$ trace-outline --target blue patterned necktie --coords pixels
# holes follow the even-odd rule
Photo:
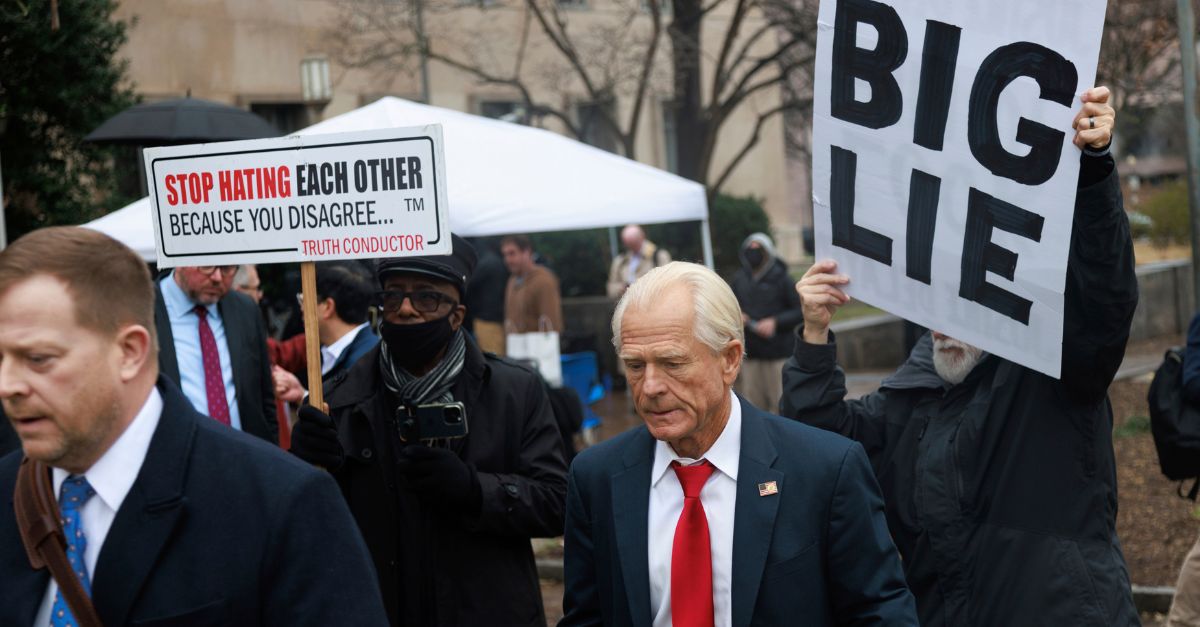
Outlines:
[[[86,593],[90,596],[91,592],[90,580],[84,559],[87,543],[81,521],[80,509],[96,493],[84,476],[73,476],[67,478],[61,486],[60,499],[60,508],[64,533],[67,543],[67,556],[70,564],[79,578]],[[52,608],[51,627],[72,627],[78,624],[72,614],[60,589],[56,594]]]

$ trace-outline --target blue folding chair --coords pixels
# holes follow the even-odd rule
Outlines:
[[[597,354],[593,350],[584,352],[565,354],[561,355],[563,385],[575,390],[583,405],[584,419],[582,425],[582,431],[584,442],[590,445],[594,437],[594,429],[600,425],[601,419],[592,409],[591,405],[604,398],[607,393],[607,389],[600,379]]]

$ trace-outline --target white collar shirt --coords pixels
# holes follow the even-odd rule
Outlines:
[[[361,331],[367,327],[368,323],[364,322],[345,334],[340,338],[331,344],[321,348],[322,361],[321,366],[321,374],[324,375],[330,371],[341,355],[349,346]]]
[[[106,452],[83,475],[96,494],[80,508],[81,524],[87,543],[83,558],[94,589],[95,569],[99,554],[116,515],[138,476],[162,413],[163,399],[155,386],[131,423]],[[58,587],[53,578],[51,578],[34,623],[36,627],[50,626],[50,615]],[[67,470],[52,468],[53,487],[57,497],[65,480],[70,476]]]
[[[737,479],[740,456],[742,414],[739,399],[731,391],[731,409],[729,419],[723,431],[701,460],[679,457],[667,442],[656,441],[651,477],[650,501],[648,515],[648,560],[651,608],[654,627],[668,627],[672,626],[670,589],[672,554],[675,529],[683,508],[683,490],[670,463],[677,460],[682,465],[693,465],[707,459],[716,469],[702,488],[700,498],[709,527],[712,563],[715,627],[728,627],[732,624],[731,599],[732,575],[732,555]]]

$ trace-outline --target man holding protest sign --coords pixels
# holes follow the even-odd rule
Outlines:
[[[973,627],[1025,625],[1138,625],[1125,564],[1115,530],[1116,487],[1111,408],[1105,394],[1122,358],[1137,297],[1131,241],[1114,162],[1108,151],[1115,116],[1106,87],[1085,91],[1075,122],[1075,144],[1083,149],[1067,268],[1061,379],[1051,377],[935,331],[922,338],[905,364],[874,393],[857,400],[845,400],[845,377],[836,364],[836,340],[828,326],[836,310],[850,299],[843,290],[851,281],[833,260],[817,262],[797,285],[805,320],[784,373],[783,414],[858,440],[866,448],[884,492],[889,527],[902,554],[908,583],[916,596],[922,624]]]
[[[477,258],[469,243],[453,235],[453,255],[386,258],[377,267],[383,313],[382,342],[331,383],[327,398],[331,415],[303,406],[293,434],[292,453],[331,471],[338,480],[372,554],[392,625],[545,625],[530,537],[552,537],[562,533],[566,482],[561,440],[542,382],[534,372],[480,350],[462,327],[466,309],[461,300]]]

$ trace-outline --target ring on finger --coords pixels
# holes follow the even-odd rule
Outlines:
[[[1095,121],[1095,117],[1093,116],[1089,116],[1088,121],[1089,119],[1089,129],[1095,129],[1096,126]]]

